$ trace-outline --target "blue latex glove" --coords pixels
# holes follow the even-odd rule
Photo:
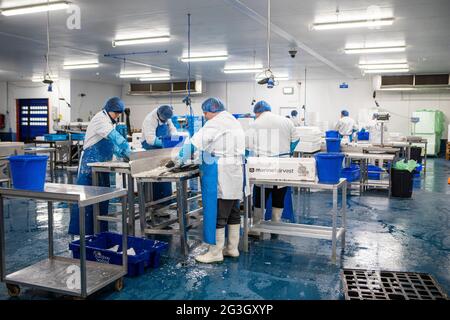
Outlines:
[[[181,163],[185,163],[189,160],[191,159],[191,155],[195,152],[196,148],[195,147],[192,143],[185,143],[182,147],[179,153],[178,157],[181,162]]]
[[[300,141],[301,140],[298,140],[294,142],[291,142],[290,147],[290,153],[293,154],[297,146]]]
[[[156,137],[154,142],[153,146],[156,147],[162,148],[162,139],[161,139],[158,137]]]
[[[250,155],[250,150],[246,149],[245,152],[245,158],[248,158]]]
[[[124,157],[129,158],[130,152],[130,147],[127,141],[117,130],[113,130],[108,136],[107,138],[112,141],[114,145],[114,149],[113,151],[115,155],[122,158]]]

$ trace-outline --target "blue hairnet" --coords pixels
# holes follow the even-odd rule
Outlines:
[[[216,113],[221,112],[225,110],[225,107],[222,101],[217,98],[209,98],[203,102],[202,107],[203,112],[209,112]]]
[[[346,110],[342,110],[341,113],[341,115],[346,117],[349,116],[349,112]]]
[[[166,121],[172,118],[173,114],[173,107],[169,105],[163,105],[158,108],[157,113],[160,119],[164,121]]]
[[[271,107],[267,102],[263,101],[258,101],[254,106],[254,113],[261,113],[267,111],[271,111]]]
[[[118,97],[112,97],[114,98],[110,98],[106,103],[104,107],[105,111],[110,112],[114,112],[123,113],[125,110],[125,105],[123,101]]]
[[[298,111],[294,110],[291,111],[291,116],[297,116],[298,115]]]

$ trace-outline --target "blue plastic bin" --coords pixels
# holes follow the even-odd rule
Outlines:
[[[74,141],[83,141],[85,137],[85,133],[74,133],[72,134],[71,135],[71,139]]]
[[[377,166],[368,164],[368,179],[371,180],[380,180],[381,178],[381,173],[383,170],[383,169]]]
[[[361,132],[358,132],[358,141],[365,141],[369,140],[370,136],[370,135],[368,131],[363,132],[359,131]]]
[[[43,191],[45,185],[46,173],[48,156],[34,155],[20,155],[9,157],[11,174],[12,178],[13,187],[16,189],[32,190],[37,191]]]
[[[341,139],[339,138],[326,138],[327,152],[335,153],[339,153],[341,150]]]
[[[417,165],[414,171],[413,172],[415,178],[420,177],[421,173],[423,169],[423,166],[421,164],[417,164]]]
[[[44,137],[45,141],[64,141],[68,140],[68,135],[66,134],[45,134]]]
[[[358,165],[354,165],[352,164],[351,166],[347,168],[343,168],[342,171],[341,176],[342,178],[346,178],[348,182],[350,182],[359,181],[361,176],[360,173],[360,168]]]
[[[335,184],[339,182],[341,175],[343,159],[344,159],[344,154],[340,153],[318,153],[315,157],[316,161],[319,183],[330,184]]]
[[[162,139],[162,142],[163,148],[172,148],[177,146],[181,146],[181,145],[184,141],[185,137],[183,136],[175,137],[177,136],[173,136],[171,137],[167,137]]]
[[[162,251],[168,248],[168,243],[160,241],[128,236],[128,249],[133,248],[137,252],[135,256],[128,255],[128,271],[127,275],[131,277],[138,276],[144,273],[144,270],[149,267],[156,268],[160,266],[160,256]],[[122,265],[122,235],[117,233],[104,232],[96,235],[86,237],[86,259],[90,261],[94,261],[107,264]],[[69,248],[72,252],[74,259],[80,259],[80,241],[76,240],[69,244]],[[115,245],[119,245],[118,253],[107,249],[114,247]]]
[[[340,135],[338,131],[332,130],[328,130],[330,131],[326,131],[326,138],[340,138]]]

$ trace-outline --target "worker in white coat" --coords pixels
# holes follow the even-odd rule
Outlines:
[[[342,110],[341,113],[341,117],[339,121],[337,123],[335,127],[335,130],[339,132],[339,133],[343,138],[345,140],[352,141],[352,138],[353,134],[358,128],[356,124],[356,121],[349,116],[349,112],[346,110]]]
[[[299,141],[299,137],[298,133],[290,119],[272,113],[270,105],[264,101],[259,101],[254,105],[255,120],[246,132],[246,148],[249,154],[256,157],[285,157],[289,158],[293,153]],[[265,200],[266,202],[271,194],[272,197],[272,221],[277,222],[281,221],[287,189],[286,187],[281,188],[276,187],[270,188],[265,188]],[[263,219],[264,214],[261,207],[261,188],[255,185],[254,192],[255,194],[253,222],[256,223]]]
[[[302,126],[303,126],[303,123],[304,119],[300,119],[298,115],[298,111],[296,110],[292,110],[291,113],[291,119],[295,127]]]
[[[201,162],[201,182],[202,186],[204,242],[210,244],[208,252],[195,258],[197,262],[208,263],[223,261],[224,256],[239,257],[238,249],[240,230],[240,203],[244,193],[244,167],[245,145],[245,134],[240,124],[231,113],[227,112],[223,103],[218,98],[209,98],[202,105],[202,109],[207,122],[191,139],[190,143],[184,145],[179,155],[182,162],[188,161],[193,153],[200,154]],[[225,248],[225,227],[228,227],[228,242]]]
[[[172,106],[166,105],[162,105],[147,115],[144,120],[142,126],[142,147],[147,150],[154,149],[159,149],[163,147],[163,139],[176,135],[177,130],[173,123],[171,119],[173,115],[173,110]]]

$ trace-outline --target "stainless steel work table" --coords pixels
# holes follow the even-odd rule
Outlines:
[[[128,189],[128,193],[128,208],[122,208],[122,212],[125,212],[128,217],[128,231],[131,235],[135,236],[135,203],[134,184],[134,180],[131,174],[131,167],[129,162],[119,161],[109,161],[107,162],[103,162],[89,163],[88,166],[92,168],[92,183],[94,186],[98,186],[98,173],[116,173],[120,174],[124,177],[123,182],[123,187]],[[111,221],[115,222],[120,221],[120,218],[108,216],[99,216],[99,206],[97,203],[94,207],[94,214],[97,218],[97,221]],[[97,233],[99,229],[99,224],[97,224],[94,227]]]
[[[150,171],[137,173],[133,176],[136,179],[138,190],[141,234],[180,235],[181,252],[186,258],[189,250],[187,240],[187,230],[200,224],[202,220],[200,215],[203,211],[202,206],[193,210],[189,210],[189,202],[201,197],[198,195],[188,198],[187,184],[188,180],[195,179],[201,175],[198,169],[176,173],[170,172],[164,172],[158,169],[155,169]],[[151,207],[164,202],[164,199],[145,203],[145,196],[146,192],[145,187],[147,183],[156,183],[159,182],[170,182],[176,184],[177,219],[170,219],[156,225],[155,214]],[[147,224],[146,217],[146,208],[150,206],[150,211],[151,217],[150,224]],[[178,222],[180,228],[167,230],[166,227]],[[191,217],[195,217],[195,221],[191,221]]]
[[[51,147],[27,147],[23,150],[25,154],[34,154],[47,153],[49,154],[50,166],[49,164],[50,170],[50,174],[51,182],[55,182],[55,174],[56,160],[55,156],[56,152],[56,149]]]
[[[361,192],[365,191],[369,187],[379,188],[383,188],[388,190],[388,195],[391,196],[391,170],[394,162],[397,157],[397,154],[371,153],[360,153],[344,152],[346,157],[347,161],[351,163],[351,160],[359,160],[360,162],[361,177],[359,183]],[[369,180],[368,173],[369,175],[368,164],[369,160],[378,160],[382,162],[386,161],[390,163],[389,168],[387,171],[389,176],[388,182],[383,182],[380,176],[380,180]]]
[[[257,185],[261,187],[261,195],[265,195],[265,188],[274,186],[324,190],[332,191],[333,202],[332,213],[332,227],[291,223],[277,223],[270,221],[262,221],[249,226],[249,213],[252,207],[251,202],[252,197],[249,195],[244,203],[244,236],[243,243],[245,252],[248,252],[248,233],[250,230],[256,232],[284,235],[318,239],[332,240],[332,250],[331,259],[334,264],[336,261],[336,252],[337,240],[341,240],[342,249],[345,249],[345,234],[347,226],[346,222],[347,190],[347,184],[346,179],[340,179],[339,183],[335,184],[322,184],[314,182],[298,181],[279,181],[258,179],[250,179],[250,186]],[[340,211],[342,216],[341,223],[341,227],[337,227],[338,210],[338,190],[342,189],[342,202]],[[261,207],[264,213],[265,205],[265,197],[261,196]]]
[[[127,273],[127,235],[126,220],[123,216],[122,225],[123,266],[105,264],[96,262],[86,261],[85,218],[85,206],[116,198],[122,198],[122,205],[126,205],[126,189],[47,183],[43,191],[33,191],[4,188],[0,188],[0,249],[1,265],[0,270],[1,280],[6,283],[10,295],[17,296],[20,292],[20,285],[27,286],[53,292],[85,298],[89,295],[114,282],[119,291],[123,284],[123,278]],[[5,237],[3,203],[3,198],[23,198],[48,201],[48,243],[49,249],[48,258],[28,267],[10,274],[6,275],[5,250]],[[53,202],[65,202],[78,204],[79,208],[80,242],[80,259],[75,259],[55,256],[53,244]],[[78,276],[74,267],[79,267],[80,287],[71,285],[72,278]]]

